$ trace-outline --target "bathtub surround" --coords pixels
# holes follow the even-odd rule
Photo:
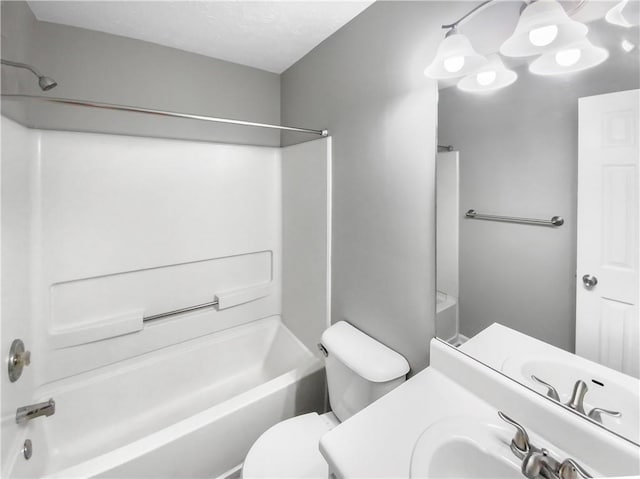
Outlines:
[[[526,65],[517,68],[518,82],[491,95],[471,95],[452,87],[440,90],[438,139],[440,144],[452,144],[460,153],[460,333],[470,337],[492,324],[498,322],[568,351],[574,351],[575,319],[576,203],[578,144],[578,98],[603,93],[638,88],[640,73],[638,55],[625,53],[620,46],[620,36],[629,35],[628,31],[616,30],[601,20],[590,25],[590,38],[611,51],[610,59],[601,66],[570,76],[544,78],[528,73]],[[544,218],[560,214],[566,221],[560,229],[464,219],[464,212],[471,208],[494,214]],[[638,42],[638,30],[631,31]]]
[[[239,463],[253,441],[264,429],[295,414],[324,410],[324,376],[312,336],[326,329],[328,297],[328,173],[330,169],[329,138],[286,149],[71,132],[29,130],[4,117],[2,124],[3,318],[20,317],[25,321],[3,321],[3,338],[21,337],[32,352],[32,363],[17,383],[10,385],[3,374],[3,475],[9,472],[26,430],[41,454],[29,463],[20,463],[12,473],[54,472],[149,435],[154,431],[164,438],[158,453],[196,441],[199,434],[219,434],[243,417],[253,417],[245,435],[229,442],[209,470],[221,474]],[[226,350],[224,357],[199,359],[199,368],[189,368],[173,404],[188,400],[197,391],[222,408],[202,414],[225,417],[209,432],[201,431],[178,444],[169,444],[170,426],[180,424],[184,417],[169,424],[150,422],[139,436],[115,437],[133,416],[131,407],[118,407],[100,387],[113,391],[107,378],[125,374],[131,364],[148,366],[149,392],[166,383],[150,379],[168,355],[185,364],[197,353],[189,347],[208,342]],[[64,393],[85,385],[97,389],[91,394],[109,400],[116,414],[110,422],[116,435],[99,449],[74,456],[71,437],[57,443],[58,455],[45,465],[48,427],[67,428],[68,423],[89,424],[99,402],[86,398],[77,405]],[[259,291],[238,306],[213,308],[145,323],[143,317],[211,301],[217,294]],[[58,407],[55,415],[26,428],[14,425],[15,410],[41,396],[55,397]],[[255,332],[256,340],[229,346],[219,337],[237,326],[270,318],[272,324],[283,324]],[[288,285],[304,284],[307,305],[293,295],[282,296],[283,242],[292,250],[285,267]],[[310,246],[294,229],[304,207],[305,227],[319,236]],[[156,456],[134,459],[129,451],[125,462],[150,466]],[[300,271],[292,263],[304,258],[314,269]],[[314,176],[306,177],[300,169],[306,162]],[[203,375],[208,377],[203,384],[185,384]],[[91,443],[89,430],[75,434]],[[173,377],[180,375],[163,366],[161,370]],[[289,324],[306,346],[285,328]],[[141,470],[124,467],[123,476]],[[257,395],[241,396],[257,387]],[[125,389],[135,391],[138,379]],[[251,377],[261,371],[269,377]]]
[[[467,2],[377,2],[313,50],[282,74],[282,123],[321,124],[330,129],[333,145],[332,321],[345,320],[407,358],[414,374],[428,364],[427,338],[434,336],[435,291],[435,201],[434,178],[435,174],[437,85],[423,76],[424,62],[433,55],[441,36],[440,24],[468,8]],[[283,134],[284,145],[297,141],[293,136]]]
[[[0,208],[1,254],[0,263],[2,264],[0,314],[2,320],[0,353],[4,359],[9,356],[9,349],[13,338],[31,338],[32,325],[30,319],[32,315],[32,302],[28,292],[31,286],[33,275],[31,259],[32,231],[31,219],[34,212],[33,190],[29,179],[33,174],[34,165],[31,160],[37,153],[37,145],[34,132],[2,118],[1,131],[2,135],[1,150],[2,161],[0,170],[1,188]],[[0,401],[2,422],[0,444],[2,448],[0,459],[0,466],[4,466],[8,451],[15,438],[17,427],[15,423],[16,408],[33,402],[32,392],[36,383],[29,367],[25,368],[21,377],[17,382],[11,384],[3,366],[3,372],[0,376],[2,397]],[[4,272],[11,271],[11,275]]]

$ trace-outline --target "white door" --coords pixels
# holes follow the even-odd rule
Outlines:
[[[579,99],[579,140],[576,323],[576,353],[582,356],[636,377],[640,376],[639,282],[638,278],[640,241],[638,225],[640,213],[638,188],[639,182],[639,89],[583,98]]]

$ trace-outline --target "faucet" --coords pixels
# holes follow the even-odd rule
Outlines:
[[[55,402],[52,398],[47,401],[21,407],[16,410],[16,424],[22,424],[41,416],[52,416],[55,412]]]
[[[537,479],[541,478],[548,479],[557,479],[561,476],[555,472],[559,471],[560,465],[553,457],[549,455],[548,451],[544,449],[530,451],[523,459],[521,470],[524,476],[530,479]]]
[[[620,412],[598,407],[593,408],[587,415],[584,405],[584,398],[588,390],[587,384],[583,380],[578,380],[574,385],[573,391],[570,399],[565,405],[579,413],[584,415],[598,423],[602,423],[602,414],[608,415],[617,418],[623,416]],[[531,379],[547,388],[547,396],[553,400],[560,402],[560,398],[556,389],[550,384],[534,375],[531,375]]]
[[[516,428],[516,433],[510,444],[511,451],[522,461],[521,470],[524,476],[530,479],[591,479],[592,477],[585,469],[572,459],[568,458],[561,462],[551,456],[547,450],[543,448],[539,448],[531,444],[526,429],[505,414],[500,411],[497,413],[503,420]]]
[[[586,416],[586,413],[584,407],[584,397],[588,390],[588,388],[585,382],[581,380],[579,380],[575,383],[571,397],[569,401],[566,405],[570,408]]]

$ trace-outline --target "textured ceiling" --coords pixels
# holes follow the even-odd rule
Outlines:
[[[332,1],[97,1],[29,1],[28,3],[38,20],[74,26],[146,41],[241,64],[277,73],[281,73],[371,4],[374,0],[354,1]]]

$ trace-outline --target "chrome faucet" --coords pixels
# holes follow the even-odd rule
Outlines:
[[[546,449],[537,447],[531,444],[526,430],[518,423],[500,411],[498,411],[500,418],[516,428],[516,433],[510,444],[511,451],[520,459],[522,459],[521,471],[523,475],[529,479],[589,479],[593,477],[581,466],[572,459],[568,458],[561,462],[555,459]]]
[[[588,388],[585,382],[579,379],[575,384],[573,390],[570,400],[565,404],[570,408],[586,416],[586,413],[584,407],[584,397],[588,390]]]
[[[16,410],[16,423],[22,424],[41,416],[52,416],[55,412],[55,401],[52,399],[47,400],[49,401],[44,402],[21,407]]]
[[[569,401],[565,405],[579,413],[584,415],[598,423],[602,423],[602,416],[603,414],[618,418],[622,416],[620,412],[598,407],[593,408],[587,415],[584,405],[584,398],[588,390],[587,384],[583,380],[578,380],[574,385],[571,397]],[[553,400],[560,402],[560,398],[556,389],[550,384],[541,379],[535,375],[531,375],[531,379],[547,388],[547,396]]]
[[[555,472],[560,470],[560,463],[552,457],[544,448],[539,450],[533,450],[524,457],[522,463],[521,470],[524,476],[530,479],[537,479],[541,478],[548,479],[557,479],[561,476]]]

